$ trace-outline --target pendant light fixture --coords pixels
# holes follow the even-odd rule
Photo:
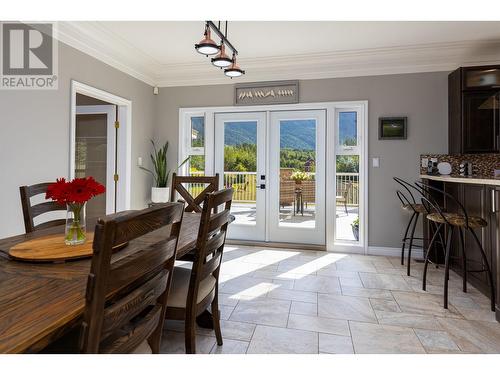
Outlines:
[[[228,67],[232,64],[232,60],[225,52],[225,45],[222,43],[220,46],[220,51],[218,55],[214,58],[211,59],[213,65],[217,67],[224,68]]]
[[[207,23],[205,28],[204,37],[199,43],[195,45],[195,49],[201,54],[206,55],[206,56],[215,54],[219,51],[219,47],[217,45],[211,38],[211,33],[210,28]]]
[[[224,74],[231,78],[238,77],[246,73],[238,66],[236,62],[236,56],[238,52],[234,46],[230,42],[227,38],[228,23],[226,20],[224,33],[222,33],[219,20],[218,26],[211,21],[206,21],[205,25],[204,38],[197,44],[195,44],[195,48],[199,53],[207,56],[218,53],[211,61],[213,65],[220,68],[224,68]],[[215,41],[211,39],[211,30],[220,38],[220,45],[217,45]],[[226,47],[232,50],[232,59],[226,53]]]
[[[230,67],[224,70],[224,74],[229,77],[231,78],[236,77],[238,77],[246,73],[244,72],[246,71],[242,70],[237,64],[236,61],[236,57],[233,53],[233,56],[232,63]]]

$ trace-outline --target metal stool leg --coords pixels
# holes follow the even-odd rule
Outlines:
[[[463,229],[460,226],[459,230],[460,240],[461,245],[462,261],[463,281],[463,292],[466,293],[467,291],[467,263],[465,249],[465,245]]]
[[[411,252],[413,244],[414,235],[419,216],[419,213],[416,213],[415,220],[414,220],[412,229],[411,234],[410,241],[408,249],[407,264],[407,275],[410,276],[411,255]]]
[[[478,238],[475,232],[470,228],[467,229],[472,233],[472,234],[476,242],[480,249],[483,260],[485,264],[489,282],[490,286],[490,290],[491,296],[490,294],[491,304],[491,310],[495,312],[495,291],[493,281],[493,277],[492,275],[490,266],[483,248],[481,243]]]
[[[448,294],[449,272],[449,264],[451,248],[452,237],[454,229],[454,228],[455,227],[451,226],[448,230],[447,240],[447,244],[445,260],[445,269],[444,290],[444,308],[448,310]]]
[[[409,229],[416,214],[415,211],[411,216],[406,228],[404,236],[402,241],[401,260],[401,265],[404,265],[404,257],[405,247]]]
[[[440,224],[437,228],[430,242],[427,250],[425,256],[422,284],[422,288],[425,292],[426,288],[426,277],[429,260],[430,251],[438,234],[440,231],[443,224]]]

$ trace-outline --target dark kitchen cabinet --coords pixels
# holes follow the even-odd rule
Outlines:
[[[500,70],[500,66],[490,66],[488,67],[478,67],[460,68],[451,73],[448,78],[449,84],[448,90],[449,94],[449,153],[454,154],[483,153],[500,153]]]

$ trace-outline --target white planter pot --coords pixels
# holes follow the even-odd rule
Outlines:
[[[151,199],[153,203],[164,203],[169,202],[170,196],[170,188],[168,187],[159,188],[157,187],[152,187],[151,195]]]

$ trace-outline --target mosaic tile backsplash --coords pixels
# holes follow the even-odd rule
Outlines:
[[[422,167],[420,162],[422,158],[437,158],[438,162],[447,162],[451,164],[452,168],[452,175],[459,175],[459,166],[461,163],[466,161],[472,163],[473,167],[473,175],[475,176],[487,178],[493,178],[495,169],[500,170],[500,154],[467,154],[459,155],[437,154],[421,154],[419,162],[421,174],[427,174],[427,169]]]

